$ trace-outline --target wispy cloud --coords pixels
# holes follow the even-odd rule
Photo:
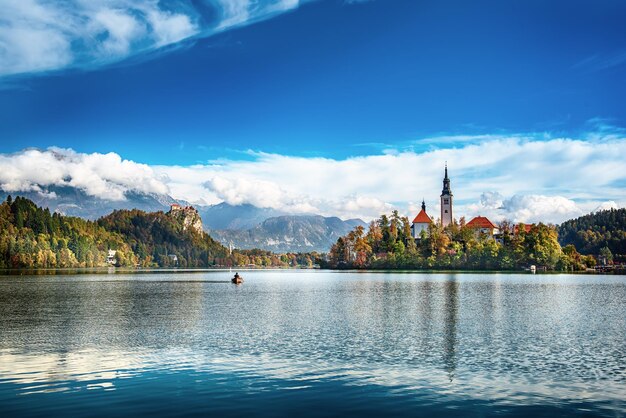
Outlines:
[[[297,0],[210,0],[198,1],[116,0],[69,0],[65,1],[43,0],[0,0],[0,76],[6,76],[60,70],[68,68],[94,68],[165,47],[177,45],[182,41],[210,36],[231,28],[252,23],[298,7],[301,1]]]
[[[577,70],[584,72],[594,72],[606,70],[624,65],[626,65],[626,50],[618,50],[616,51],[602,53],[598,53],[587,57],[574,64],[571,68]]]

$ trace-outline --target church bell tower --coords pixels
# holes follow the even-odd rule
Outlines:
[[[452,223],[453,215],[452,211],[453,205],[453,195],[450,188],[450,180],[448,176],[447,164],[446,162],[445,169],[445,175],[443,181],[443,188],[441,196],[441,222],[444,227]]]

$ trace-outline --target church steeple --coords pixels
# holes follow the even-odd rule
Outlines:
[[[425,212],[426,208],[425,203],[424,199],[423,199],[421,207],[423,211],[424,210]]]
[[[451,195],[452,195],[450,187],[450,180],[448,176],[447,162],[446,161],[445,168],[445,173],[443,181],[443,186],[442,195],[446,194]]]
[[[450,180],[448,176],[447,162],[446,161],[443,183],[443,187],[441,197],[441,222],[444,227],[452,223],[453,219],[452,210],[452,206],[453,197],[450,186]]]

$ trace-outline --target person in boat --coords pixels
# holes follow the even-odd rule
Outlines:
[[[232,280],[234,282],[243,281],[243,280],[239,274],[237,273],[236,272]]]

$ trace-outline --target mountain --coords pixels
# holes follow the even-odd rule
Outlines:
[[[263,208],[259,208],[249,204],[237,205],[231,205],[224,202],[219,204],[210,206],[198,206],[198,211],[204,222],[205,229],[210,230],[244,230],[252,228],[258,225],[269,218],[285,215],[285,213],[273,209]]]
[[[115,210],[128,209],[139,209],[147,212],[168,211],[172,203],[183,203],[167,195],[142,193],[130,191],[125,193],[126,200],[116,201],[104,200],[87,194],[82,190],[70,187],[52,187],[47,188],[45,193],[33,191],[10,193],[0,190],[0,199],[5,200],[8,195],[19,196],[29,199],[39,206],[48,208],[52,212],[68,216],[74,216],[94,220],[106,215]]]
[[[255,227],[245,230],[210,230],[211,235],[227,247],[231,241],[235,247],[241,249],[259,248],[276,252],[327,252],[339,237],[346,234],[358,225],[366,227],[365,223],[359,219],[354,219],[343,221],[336,217],[325,217],[317,215],[291,216],[285,215],[267,219]]]
[[[559,241],[562,246],[572,244],[583,254],[590,254],[597,255],[603,247],[608,247],[613,254],[622,258],[626,258],[626,208],[599,211],[574,219],[565,222],[558,227]]]

